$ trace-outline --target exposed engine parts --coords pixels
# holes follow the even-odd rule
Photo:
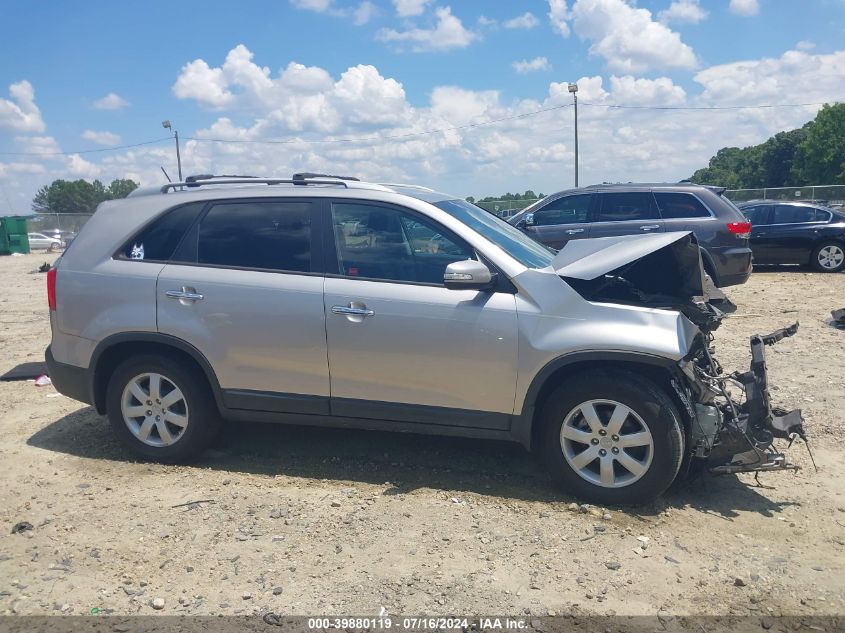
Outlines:
[[[797,437],[807,442],[801,410],[788,411],[772,406],[768,387],[765,348],[795,334],[798,329],[798,322],[791,326],[764,336],[756,334],[750,338],[752,358],[749,371],[725,374],[711,355],[712,334],[705,332],[703,343],[692,352],[681,366],[690,388],[688,400],[693,403],[693,423],[691,431],[691,451],[695,457],[706,459],[707,469],[714,474],[798,470],[798,466],[790,463],[784,454],[773,447],[774,438],[789,439],[791,444]],[[731,393],[740,390],[744,397],[738,398]]]

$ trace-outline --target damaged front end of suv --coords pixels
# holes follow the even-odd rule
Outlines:
[[[723,297],[703,271],[699,246],[693,234],[685,232],[608,238],[571,242],[558,254],[553,264],[558,274],[583,297],[591,302],[641,306],[680,312],[699,329],[688,352],[677,364],[671,383],[688,419],[689,429],[687,446],[690,457],[703,461],[712,474],[798,470],[774,445],[775,438],[807,441],[800,410],[787,411],[771,405],[764,348],[796,334],[798,323],[766,335],[751,336],[751,363],[749,371],[726,373],[714,357],[713,334],[725,315],[714,303]]]

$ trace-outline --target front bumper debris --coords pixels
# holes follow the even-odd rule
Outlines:
[[[776,438],[789,440],[790,445],[797,438],[807,441],[800,410],[787,411],[771,405],[764,348],[796,334],[799,325],[795,324],[767,335],[755,335],[750,338],[752,358],[749,371],[724,374],[718,363],[713,359],[710,347],[712,336],[706,333],[705,339],[685,360],[680,367],[687,378],[689,410],[692,414],[691,449],[694,456],[705,459],[707,469],[714,474],[795,470],[800,468],[789,462],[785,454],[773,447]],[[736,396],[738,390],[743,397]]]

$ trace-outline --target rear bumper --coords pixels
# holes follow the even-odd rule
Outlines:
[[[724,287],[746,283],[752,272],[752,250],[747,246],[740,247],[718,248],[708,248],[707,251],[712,260],[717,278],[714,282],[720,287]]]
[[[55,361],[49,345],[45,352],[45,359],[48,369],[48,374],[55,389],[60,393],[71,398],[87,404],[92,404],[90,373],[88,369],[62,363]]]

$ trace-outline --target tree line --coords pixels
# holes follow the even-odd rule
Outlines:
[[[473,196],[469,196],[465,199],[471,203],[482,202],[505,201],[537,200],[546,196],[542,193],[536,194],[533,190],[528,190],[523,194],[513,194],[509,192],[501,196],[489,196],[476,200]]]
[[[840,103],[832,105],[824,105],[813,120],[798,129],[778,133],[761,144],[744,148],[730,147],[722,148],[710,159],[708,167],[697,170],[689,179],[694,183],[724,186],[730,189],[746,189],[835,184],[845,184],[845,104]]]
[[[32,210],[36,213],[61,214],[68,213],[89,214],[94,212],[99,203],[108,200],[124,198],[140,185],[130,179],[115,179],[107,186],[97,179],[91,182],[81,179],[73,181],[68,181],[59,179],[40,188],[33,199]]]

